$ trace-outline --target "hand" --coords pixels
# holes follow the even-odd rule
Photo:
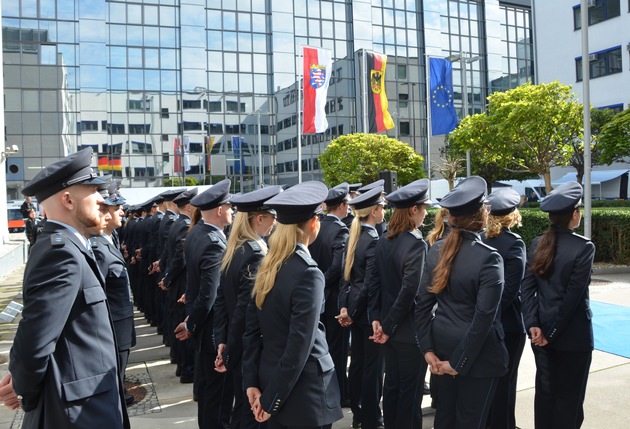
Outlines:
[[[161,290],[166,291],[169,289],[165,286],[164,279],[162,279],[158,282],[158,286]]]
[[[186,321],[184,321],[179,324],[174,330],[176,338],[181,341],[183,341],[188,339],[193,335],[187,330],[185,325]]]
[[[371,339],[376,343],[380,344],[384,344],[388,341],[389,337],[387,334],[385,334],[381,326],[380,323],[375,334],[371,337],[368,338]]]
[[[377,340],[379,333],[380,326],[380,321],[376,320],[375,319],[372,323],[373,335],[368,338],[371,340],[377,342]]]
[[[438,373],[438,369],[439,359],[435,353],[431,351],[424,353],[425,362],[426,361],[427,362],[429,369],[432,374],[436,374]]]
[[[7,373],[0,381],[0,402],[1,400],[8,409],[15,410],[21,408],[15,392],[12,385],[12,377],[10,373]]]
[[[250,406],[251,407],[253,412],[253,407],[257,399],[260,398],[261,394],[260,390],[256,387],[250,387],[246,389],[246,393]]]
[[[346,327],[352,325],[353,321],[349,316],[347,312],[347,308],[343,307],[340,311],[340,313],[337,317],[336,315],[335,318],[342,327]]]
[[[226,345],[224,344],[220,344],[217,348],[217,356],[214,363],[216,372],[223,373],[227,372],[227,369],[224,363],[222,354],[225,349]]]
[[[186,302],[186,297],[185,292],[178,300],[178,301],[176,302],[185,304]]]
[[[441,361],[440,364],[442,374],[447,374],[453,376],[459,375],[458,374],[458,372],[452,368],[449,361]]]
[[[531,327],[530,329],[531,343],[536,346],[541,346],[539,347],[545,346],[548,344],[548,340],[543,336],[542,329],[538,327]]]

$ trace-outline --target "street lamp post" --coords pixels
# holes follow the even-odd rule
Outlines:
[[[482,56],[475,56],[473,57],[467,56],[463,51],[458,54],[454,54],[447,57],[446,59],[452,62],[460,61],[461,65],[460,69],[461,73],[462,87],[462,121],[468,114],[468,97],[467,76],[466,65],[473,62],[480,60]],[[466,150],[466,171],[467,177],[471,177],[471,164],[470,151]]]

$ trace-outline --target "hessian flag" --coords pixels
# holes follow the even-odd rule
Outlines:
[[[326,118],[325,108],[327,95],[332,69],[332,52],[328,49],[309,47],[305,46],[303,49],[303,92],[304,96],[303,117],[303,125],[302,134],[322,133],[328,128],[328,122]]]

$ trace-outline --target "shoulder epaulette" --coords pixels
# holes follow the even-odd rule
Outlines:
[[[175,221],[177,217],[175,214],[170,214],[168,217],[170,220]]]
[[[378,233],[375,229],[369,228],[367,228],[367,231],[369,235],[373,238],[378,239],[379,237]]]
[[[189,218],[185,218],[187,219],[184,219],[185,224],[188,226],[191,224],[191,219]]]
[[[514,232],[510,231],[504,231],[508,234],[518,239],[522,239],[522,237],[518,234]]]
[[[311,258],[304,250],[300,249],[299,248],[296,252],[296,254],[300,256],[309,266],[318,266],[314,259]]]
[[[224,248],[226,247],[226,245],[223,240],[218,233],[218,231],[212,231],[208,233],[208,237],[209,237],[212,243],[216,243],[220,245],[220,246]]]
[[[97,237],[90,237],[89,240],[90,244],[92,248],[97,248],[98,246],[98,242]]]
[[[340,220],[337,220],[337,219],[333,222],[335,223],[339,226],[343,228],[348,229],[347,225]]]
[[[164,214],[162,213],[158,213],[157,216],[160,220],[164,217]]]
[[[54,248],[60,248],[64,246],[65,246],[66,237],[61,233],[53,233],[50,238],[51,242],[51,246]]]
[[[262,252],[262,249],[260,245],[257,241],[253,240],[248,240],[247,243],[251,248],[253,251],[257,253]]]
[[[415,229],[413,230],[408,230],[409,233],[417,239],[420,240],[423,238],[421,232]]]

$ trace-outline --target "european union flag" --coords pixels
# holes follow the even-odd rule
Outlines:
[[[446,134],[453,130],[457,127],[457,115],[454,107],[453,100],[452,63],[446,59],[436,58],[429,58],[430,66],[430,87],[431,109],[431,127],[432,135],[437,135]]]

